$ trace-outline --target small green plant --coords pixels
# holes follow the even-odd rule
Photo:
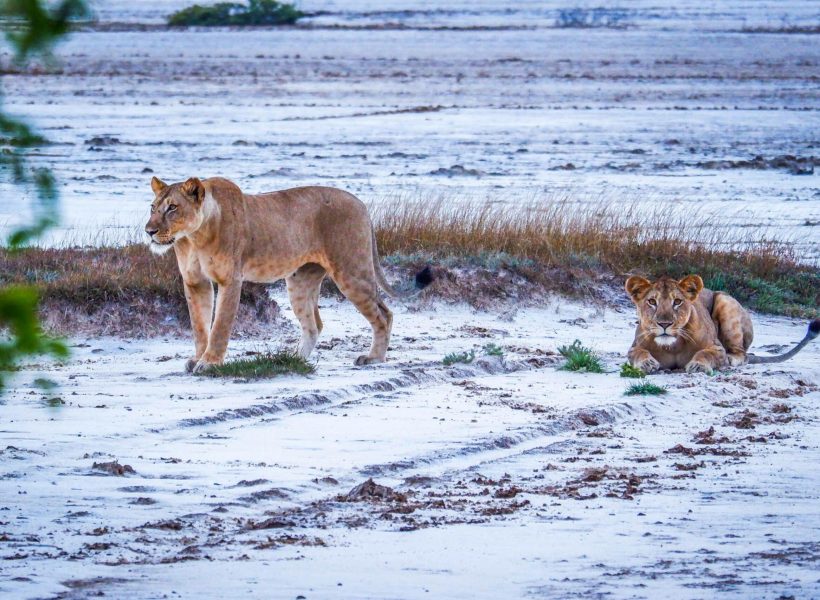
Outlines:
[[[621,367],[620,376],[626,378],[643,378],[647,376],[641,369],[634,367],[628,363],[624,363]]]
[[[625,10],[599,7],[590,9],[584,8],[576,8],[562,9],[558,11],[558,15],[555,21],[555,27],[560,28],[621,28],[625,26],[624,22],[628,15]]]
[[[455,352],[447,354],[442,361],[445,366],[449,366],[458,363],[468,364],[472,363],[476,356],[474,349],[468,352],[455,353]]]
[[[499,346],[493,343],[487,343],[483,349],[486,355],[491,356],[503,357],[503,349]]]
[[[655,396],[667,394],[667,389],[649,382],[641,382],[630,385],[628,389],[625,391],[625,395],[630,396]]]
[[[291,374],[307,375],[315,372],[315,366],[300,356],[292,352],[284,351],[277,352],[264,352],[245,358],[229,361],[221,365],[210,367],[199,374],[205,376],[219,378],[233,378],[262,379]]]
[[[288,25],[293,24],[306,14],[297,9],[294,5],[273,0],[249,0],[248,5],[232,2],[222,2],[212,5],[194,5],[176,12],[169,16],[167,21],[170,26],[257,26]]]
[[[558,352],[566,359],[566,363],[560,369],[571,371],[594,373],[603,373],[604,369],[600,359],[592,349],[582,346],[580,340],[575,340],[571,345],[558,347]]]

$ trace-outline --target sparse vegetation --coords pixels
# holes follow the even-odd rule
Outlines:
[[[592,373],[603,373],[604,369],[600,359],[592,349],[582,346],[580,340],[575,340],[571,345],[558,347],[558,352],[566,359],[566,363],[560,368],[563,370]]]
[[[820,25],[816,24],[806,25],[799,25],[785,23],[779,26],[774,26],[742,27],[740,33],[763,34],[820,34]]]
[[[665,274],[679,278],[691,273],[700,274],[711,289],[727,291],[752,310],[797,317],[816,317],[820,303],[820,268],[803,263],[791,244],[768,241],[758,231],[749,231],[746,238],[727,243],[727,228],[715,225],[713,220],[698,220],[689,215],[673,216],[667,210],[636,207],[613,211],[595,205],[583,210],[561,201],[514,208],[502,203],[480,205],[406,201],[380,203],[372,208],[380,252],[384,255],[397,254],[419,267],[426,263],[508,270],[548,289],[571,295],[584,295],[603,274],[624,279],[628,274],[641,273],[655,277]],[[497,282],[499,297],[506,293]]]
[[[476,354],[474,350],[458,353],[455,352],[447,354],[442,361],[445,366],[450,366],[458,363],[469,364],[473,362],[476,356]]]
[[[612,8],[598,7],[596,8],[575,8],[559,9],[555,23],[555,27],[560,28],[622,28],[626,26],[627,11],[622,9]]]
[[[39,294],[47,324],[54,330],[68,333],[83,329],[83,322],[93,321],[97,333],[137,336],[143,336],[159,332],[154,328],[173,323],[186,328],[190,325],[180,276],[173,253],[156,257],[142,243],[119,247],[81,248],[24,248],[13,252],[0,248],[0,286],[11,285],[31,286]],[[242,305],[263,321],[269,318],[267,307],[276,307],[268,297],[266,286],[245,283],[243,287]]]
[[[641,369],[634,367],[628,363],[624,363],[621,367],[620,376],[626,378],[645,378],[646,375]]]
[[[609,301],[622,292],[623,278],[632,273],[681,277],[692,272],[700,274],[709,288],[729,291],[751,310],[793,316],[816,318],[820,304],[820,269],[801,263],[788,244],[760,242],[753,231],[748,242],[726,245],[725,231],[712,223],[672,218],[665,214],[624,210],[617,214],[597,206],[580,210],[562,202],[518,208],[490,205],[447,205],[441,202],[381,202],[371,209],[383,263],[400,268],[396,277],[408,277],[429,263],[434,266],[436,283],[432,293],[435,297],[458,302],[466,301],[479,308],[492,308],[500,299],[513,298],[520,302],[546,292]],[[153,256],[143,244],[113,247],[0,249],[0,286],[31,286],[40,296],[49,329],[64,333],[82,332],[134,336],[154,335],[188,327],[188,315],[180,277],[173,254]],[[265,285],[244,284],[241,310],[246,324],[270,320],[275,304],[269,300]],[[331,294],[334,288],[327,280],[322,293]]]
[[[625,395],[630,396],[635,396],[639,395],[644,396],[652,396],[663,395],[667,393],[667,389],[665,388],[649,382],[641,382],[630,385],[625,392]]]
[[[226,378],[262,379],[291,374],[308,375],[315,372],[315,366],[295,353],[284,351],[275,352],[265,351],[244,358],[227,361],[221,365],[212,367],[202,372],[202,376]]]
[[[292,4],[278,2],[274,0],[249,0],[248,5],[234,2],[222,2],[211,5],[194,5],[176,12],[168,17],[168,24],[172,26],[264,26],[287,25],[293,24],[305,15]]]
[[[485,354],[489,356],[503,357],[503,349],[499,346],[493,343],[487,343],[483,349]]]

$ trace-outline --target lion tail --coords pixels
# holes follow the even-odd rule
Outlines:
[[[396,298],[410,298],[417,295],[425,288],[432,283],[433,277],[431,269],[429,265],[420,271],[415,276],[415,289],[401,292],[395,289],[387,280],[380,263],[380,258],[378,252],[375,231],[371,230],[372,242],[372,251],[375,274],[379,285],[389,296]]]
[[[816,318],[809,323],[808,330],[804,338],[793,348],[787,352],[779,355],[769,356],[764,356],[748,355],[748,361],[750,364],[771,363],[781,362],[789,359],[795,355],[811,341],[820,335],[820,318]]]

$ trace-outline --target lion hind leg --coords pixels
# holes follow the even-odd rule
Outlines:
[[[353,301],[360,313],[370,322],[373,332],[373,338],[369,353],[358,357],[355,362],[356,365],[363,365],[385,362],[392,326],[392,313],[379,298],[360,301]]]
[[[363,276],[357,277],[336,274],[339,276],[333,278],[340,290],[345,296],[370,323],[373,331],[373,339],[369,353],[358,357],[355,362],[356,365],[363,365],[385,362],[392,326],[392,313],[378,296],[376,284],[372,277]]]
[[[293,312],[300,324],[302,332],[297,354],[304,358],[308,358],[315,346],[322,328],[322,324],[318,310],[318,301],[320,285],[326,273],[325,269],[316,263],[310,263],[301,267],[292,275],[285,280]]]
[[[717,326],[720,342],[725,349],[729,366],[738,366],[747,363],[747,351],[751,344],[753,336],[752,324],[749,315],[739,302],[727,294],[719,293],[715,295],[712,317]]]

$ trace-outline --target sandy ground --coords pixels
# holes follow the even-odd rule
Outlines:
[[[50,240],[92,243],[128,239],[146,218],[152,174],[173,181],[191,176],[227,175],[252,192],[316,183],[344,187],[374,204],[392,196],[514,203],[564,200],[584,206],[646,204],[649,208],[714,219],[716,226],[730,228],[726,239],[772,237],[796,242],[805,260],[817,259],[820,206],[816,173],[818,117],[817,80],[820,74],[816,34],[743,33],[743,29],[817,25],[817,12],[813,2],[704,3],[631,3],[617,29],[556,28],[561,3],[431,2],[420,8],[407,2],[305,2],[304,9],[325,12],[298,27],[273,30],[168,30],[159,26],[166,14],[187,2],[175,1],[97,2],[97,24],[76,33],[58,49],[56,63],[20,71],[10,63],[2,80],[9,109],[28,116],[53,143],[37,152],[33,162],[52,167],[62,184],[64,220]],[[17,202],[0,205],[0,224],[10,227],[29,216]]]
[[[670,391],[665,397],[627,397],[617,370],[632,339],[632,309],[606,310],[566,302],[480,311],[428,301],[396,307],[396,323],[388,364],[356,369],[351,362],[369,344],[369,329],[348,303],[322,299],[324,321],[315,375],[259,382],[202,380],[181,372],[192,346],[188,339],[73,339],[73,358],[66,365],[34,364],[17,375],[0,408],[0,593],[5,598],[219,598],[505,598],[510,597],[705,598],[818,597],[820,343],[778,367],[746,366],[713,376],[666,374],[651,377]],[[98,20],[59,47],[55,63],[20,70],[2,53],[4,105],[31,120],[53,143],[35,151],[32,162],[52,168],[61,183],[63,222],[45,243],[106,243],[130,239],[146,219],[152,174],[169,180],[225,174],[251,192],[317,183],[344,187],[373,204],[392,197],[521,203],[563,200],[585,207],[634,205],[713,220],[729,240],[791,239],[806,262],[819,258],[817,35],[782,32],[819,23],[816,2],[630,2],[618,29],[556,29],[562,2],[413,2],[402,0],[304,1],[304,9],[324,11],[298,27],[278,30],[166,30],[160,23],[186,0],[95,1]],[[578,338],[602,352],[610,372],[594,376],[560,371],[556,348]],[[771,352],[803,337],[804,322],[755,315],[758,350]],[[285,307],[268,340],[233,340],[232,355],[295,344],[297,332]],[[31,197],[0,183],[0,229],[28,220]],[[470,365],[443,366],[446,353],[474,349],[479,357]],[[33,385],[39,376],[60,384],[47,395]],[[488,343],[503,347],[503,358],[485,355]]]
[[[4,400],[0,447],[0,591],[8,598],[84,598],[101,591],[111,597],[148,598],[175,597],[378,598],[621,597],[812,597],[820,592],[816,568],[820,530],[817,480],[820,346],[816,344],[782,367],[747,366],[713,376],[663,373],[651,379],[669,388],[668,396],[646,398],[623,395],[629,382],[616,373],[632,337],[632,312],[594,310],[572,303],[478,313],[464,307],[430,304],[398,306],[389,363],[357,369],[351,363],[368,342],[368,327],[347,302],[322,301],[326,329],[321,338],[316,375],[258,382],[205,380],[182,373],[189,340],[75,340],[73,357],[66,365],[36,365],[18,375]],[[562,372],[555,348],[577,338],[601,351],[610,372],[599,375]],[[756,316],[758,350],[774,350],[803,336],[805,323]],[[271,329],[270,347],[295,342],[289,308]],[[445,353],[472,349],[479,356],[473,364],[445,367],[441,361]],[[55,379],[60,389],[46,395],[32,386],[37,376]],[[264,346],[258,339],[233,342],[233,356]],[[503,358],[485,355],[488,342],[503,347]],[[114,461],[123,466],[123,475],[98,467]],[[371,478],[384,487],[350,491]]]

